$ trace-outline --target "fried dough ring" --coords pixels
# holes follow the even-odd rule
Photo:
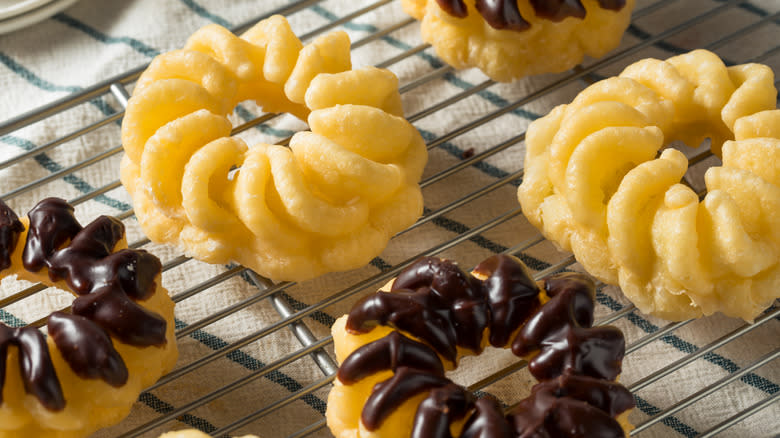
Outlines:
[[[533,122],[528,130],[524,180],[517,193],[527,219],[564,250],[572,251],[589,272],[608,284],[617,284],[641,311],[672,320],[681,320],[719,312],[751,321],[780,295],[780,169],[780,110],[776,109],[773,71],[762,64],[749,64],[726,67],[715,53],[698,50],[662,61],[648,58],[628,66],[620,75],[594,84],[579,94],[571,104],[556,107],[548,115]],[[660,150],[675,139],[696,146],[709,137],[713,153],[722,157],[722,165],[710,168],[705,175],[707,192],[700,203],[698,194],[679,182],[689,166],[684,154],[674,149]]]
[[[458,69],[477,67],[495,81],[508,82],[530,75],[564,71],[580,63],[585,55],[598,58],[617,47],[629,22],[635,0],[619,1],[584,0],[576,2],[551,2],[463,0],[402,0],[403,8],[408,14],[421,21],[422,39],[433,46],[438,56],[448,64]],[[542,8],[537,10],[535,3],[542,3]],[[516,4],[516,11],[512,10],[512,3]]]
[[[327,272],[360,268],[383,250],[391,236],[413,223],[423,210],[418,182],[427,158],[426,146],[416,129],[403,118],[397,78],[387,70],[370,67],[351,71],[348,35],[342,32],[328,33],[305,46],[296,38],[284,17],[274,16],[255,25],[239,38],[220,26],[210,24],[193,34],[184,48],[158,56],[141,76],[128,106],[121,130],[125,153],[121,167],[121,180],[133,198],[136,216],[148,237],[153,241],[178,244],[191,256],[212,263],[238,262],[274,280],[305,280]],[[289,112],[308,122],[311,130],[293,135],[289,148],[263,144],[248,147],[241,139],[229,138],[232,126],[225,116],[238,102],[252,98],[268,112]]]
[[[523,262],[513,256],[497,255],[482,262],[470,273],[461,270],[454,262],[430,257],[420,258],[379,291],[360,300],[348,314],[337,319],[332,328],[335,354],[340,367],[328,398],[326,417],[331,432],[338,438],[431,437],[489,436],[626,437],[633,427],[627,419],[634,402],[631,393],[617,382],[625,350],[625,341],[619,329],[609,326],[592,327],[596,283],[584,274],[566,273],[553,275],[535,283]],[[516,356],[529,361],[528,371],[537,383],[527,397],[506,413],[495,401],[484,404],[490,398],[477,401],[475,396],[446,377],[445,372],[456,368],[461,357],[481,354],[488,345],[499,348],[510,348]],[[581,397],[588,393],[602,397]]]

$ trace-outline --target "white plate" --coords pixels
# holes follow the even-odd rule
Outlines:
[[[0,20],[16,16],[51,2],[52,0],[0,0]]]
[[[0,20],[0,34],[7,33],[35,24],[60,12],[78,1],[79,0],[55,0],[51,1],[42,1],[42,5],[36,8],[15,16]]]

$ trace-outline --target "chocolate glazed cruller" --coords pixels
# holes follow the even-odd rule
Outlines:
[[[522,15],[516,0],[475,0],[474,7],[490,26],[496,29],[507,29],[517,31],[526,31],[532,26]],[[582,19],[586,17],[586,9],[580,0],[558,0],[554,1],[538,0],[531,0],[530,4],[536,17],[558,22],[570,17]],[[439,6],[450,15],[460,18],[468,17],[468,9],[463,0],[436,0]],[[626,6],[626,0],[597,0],[598,6],[603,9],[615,11],[619,11]]]
[[[184,49],[158,55],[140,78],[129,101],[122,127],[122,142],[126,153],[121,164],[121,181],[133,197],[135,213],[145,233],[153,241],[179,244],[191,256],[210,263],[238,262],[274,280],[305,280],[325,273],[362,267],[383,250],[392,235],[412,224],[422,212],[422,198],[418,182],[427,159],[427,149],[418,131],[403,118],[397,78],[391,71],[369,67],[351,71],[349,38],[345,32],[331,32],[303,46],[282,16],[274,16],[258,23],[239,37],[216,25],[205,26],[190,37]],[[263,144],[248,147],[240,138],[230,137],[232,126],[227,116],[237,103],[251,99],[270,112],[289,112],[308,122],[311,131],[295,133],[288,147]]]
[[[495,81],[510,81],[529,75],[568,70],[583,60],[584,54],[598,58],[617,47],[629,22],[635,0],[410,0],[402,0],[403,9],[421,22],[422,39],[432,44],[441,59],[456,68],[478,67]]]
[[[150,385],[174,366],[177,356],[173,323],[173,303],[160,284],[161,263],[156,257],[142,250],[126,249],[123,224],[114,218],[102,216],[83,228],[75,219],[72,207],[61,199],[49,198],[40,202],[22,220],[0,199],[0,272],[3,277],[10,275],[71,291],[77,296],[71,305],[71,313],[53,312],[47,319],[48,338],[32,326],[13,328],[0,323],[0,437],[41,436],[82,437],[100,428],[116,423],[126,416],[142,389]]]
[[[625,346],[623,334],[615,327],[592,327],[595,295],[594,282],[582,274],[566,273],[547,277],[537,285],[531,278],[527,267],[515,257],[498,255],[484,261],[469,275],[451,261],[428,257],[419,259],[396,278],[388,292],[380,291],[359,301],[348,314],[338,319],[333,328],[336,354],[340,367],[328,400],[327,418],[329,427],[336,437],[498,437],[625,437],[630,427],[626,418],[634,403],[632,395],[615,381],[620,372]],[[533,387],[529,396],[506,415],[493,398],[477,399],[471,392],[447,379],[445,371],[456,366],[459,357],[468,354],[479,354],[487,344],[501,348],[510,347],[515,355],[529,360],[528,370],[540,382]]]

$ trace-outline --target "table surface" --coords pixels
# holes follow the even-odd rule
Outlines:
[[[374,65],[390,60],[388,68],[400,78],[405,112],[431,147],[429,163],[424,175],[425,221],[394,238],[386,250],[368,266],[349,272],[330,274],[305,283],[276,285],[274,298],[306,316],[299,319],[330,354],[329,325],[359,297],[379,287],[405,263],[426,252],[454,259],[466,268],[497,252],[519,253],[534,270],[581,269],[568,254],[555,250],[522,216],[514,194],[522,174],[524,147],[521,135],[530,121],[572,98],[592,80],[617,74],[630,62],[647,57],[665,58],[691,49],[710,46],[728,62],[741,63],[771,52],[761,60],[780,72],[778,0],[742,2],[708,1],[638,1],[634,20],[620,47],[586,77],[574,79],[571,72],[527,78],[510,84],[493,84],[478,70],[452,71],[420,40],[419,25],[404,14],[398,1],[309,0],[305,8],[290,8],[291,1],[145,0],[81,0],[67,10],[28,28],[0,36],[0,163],[34,150],[20,162],[0,166],[0,195],[17,211],[24,212],[46,195],[78,200],[77,216],[84,221],[100,214],[124,215],[130,242],[138,242],[169,264],[162,281],[178,302],[176,312],[181,355],[178,367],[189,371],[142,395],[128,419],[96,436],[117,436],[129,431],[146,437],[189,426],[220,434],[254,433],[264,437],[287,436],[312,426],[314,436],[329,436],[321,421],[330,382],[312,356],[289,357],[303,348],[288,323],[259,289],[245,270],[234,266],[216,266],[182,258],[174,247],[146,243],[131,210],[131,199],[118,183],[120,100],[103,90],[40,121],[3,131],[9,122],[42,106],[73,95],[149,63],[155,55],[180,47],[197,28],[213,22],[231,28],[284,7],[297,35],[331,27],[347,31],[353,42],[368,39],[353,50],[353,65]],[[686,398],[780,350],[780,321],[775,317],[756,327],[718,315],[676,325],[637,312],[615,287],[603,287],[598,296],[597,321],[616,315],[614,323],[625,332],[629,349],[620,381],[635,390],[638,407],[629,418],[639,425]],[[760,402],[763,408],[718,436],[768,437],[780,431],[779,365],[771,360],[639,433],[639,437],[697,436]],[[466,358],[455,374],[456,381],[496,395],[509,405],[524,397],[531,380],[509,353],[493,349],[478,358]],[[56,307],[68,306],[70,298],[63,292],[47,291],[2,308],[0,316],[5,323],[33,321]],[[291,116],[283,114],[240,134],[249,143],[279,141],[306,126]],[[654,381],[647,377],[740,330],[748,332]],[[243,103],[232,117],[235,124],[256,118],[260,112],[253,104]],[[3,281],[0,298],[25,289],[18,281]],[[100,126],[39,151],[44,146],[94,123]],[[587,68],[597,60],[587,59],[582,65]],[[324,302],[338,293],[342,299]],[[240,427],[229,426],[246,418]],[[213,322],[209,317],[226,314]]]

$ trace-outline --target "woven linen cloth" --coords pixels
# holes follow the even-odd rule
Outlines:
[[[344,291],[342,299],[317,309],[301,320],[318,340],[328,337],[330,324],[361,296],[377,289],[391,276],[386,272],[426,251],[456,260],[467,269],[494,253],[525,245],[521,256],[537,272],[570,258],[540,237],[520,214],[515,193],[523,167],[524,143],[517,140],[531,120],[572,99],[588,82],[578,79],[559,84],[570,72],[532,77],[509,84],[485,84],[487,78],[476,69],[429,76],[444,66],[431,48],[420,48],[419,23],[409,22],[398,1],[386,1],[332,27],[347,31],[353,42],[371,38],[353,50],[353,66],[376,65],[406,53],[388,66],[405,86],[403,101],[407,117],[444,102],[443,108],[413,119],[431,149],[424,180],[437,175],[424,186],[425,215],[436,213],[434,218],[393,239],[386,250],[366,267],[286,287],[276,296],[298,311]],[[250,420],[229,434],[253,433],[265,438],[289,435],[322,421],[329,386],[310,355],[280,367],[264,368],[302,348],[288,325],[274,326],[282,319],[267,298],[207,324],[186,328],[259,293],[250,276],[241,270],[182,259],[177,249],[166,245],[144,244],[165,263],[176,262],[163,276],[163,284],[177,297],[176,324],[182,331],[178,368],[198,364],[185,374],[141,396],[129,417],[117,426],[96,433],[100,437],[116,436],[167,415],[142,436],[191,427],[211,433],[246,417]],[[155,55],[181,47],[192,32],[212,22],[231,28],[294,3],[288,0],[82,0],[63,12],[30,27],[0,37],[0,123],[149,63]],[[776,48],[780,39],[779,0],[742,2],[690,0],[686,1],[638,1],[636,11],[641,11],[615,53],[641,44],[645,45],[596,70],[590,79],[615,75],[632,61],[647,57],[663,58],[708,45],[743,28],[755,26],[751,32],[718,45],[714,50],[730,63],[745,62]],[[119,122],[114,120],[84,135],[0,169],[0,195],[21,215],[44,197],[57,196],[72,200],[117,181],[121,155]],[[780,348],[780,321],[774,319],[635,392],[638,407],[629,417],[636,425]],[[669,323],[632,310],[613,323],[623,329],[629,346],[656,333],[653,341],[635,346],[624,361],[621,381],[629,386],[737,329],[745,323],[718,315],[697,320],[663,332]],[[641,437],[695,437],[749,407],[780,392],[780,362],[775,360],[750,372],[637,435]],[[0,137],[0,163],[58,139],[121,111],[120,101],[108,93]],[[294,30],[300,36],[375,4],[374,0],[311,2],[287,15]],[[49,289],[1,309],[0,317],[7,324],[24,324],[70,304],[69,294]],[[508,352],[489,349],[481,356],[464,359],[453,377],[468,386],[518,361]],[[775,402],[720,434],[729,437],[770,437],[780,432],[780,403]],[[120,185],[77,205],[77,216],[84,222],[102,214],[120,214],[131,209],[131,199]],[[279,141],[306,125],[288,114],[240,134],[250,143]],[[511,405],[526,396],[532,381],[523,369],[480,389]],[[615,287],[599,289],[597,321],[630,305]],[[252,103],[239,105],[232,119],[236,125],[261,114]],[[439,174],[475,154],[495,150],[499,151],[445,176]],[[125,218],[129,243],[144,239],[134,217]],[[6,297],[27,287],[16,280],[4,279],[0,297]],[[780,73],[780,56],[775,52],[762,61]],[[224,354],[216,353],[252,335],[259,335]],[[202,398],[229,385],[236,387],[206,401]],[[214,286],[203,283],[227,273],[228,277]],[[524,98],[522,106],[490,116]],[[279,405],[284,405],[254,419],[255,412]],[[460,99],[459,94],[476,86],[481,90]],[[372,38],[376,32],[398,25],[397,30]],[[330,436],[326,428],[315,429],[314,436]],[[437,212],[468,196],[468,202]],[[669,31],[669,38],[648,40]],[[706,12],[713,15],[690,21]],[[88,159],[88,165],[70,169]],[[586,68],[597,60],[585,59]]]

